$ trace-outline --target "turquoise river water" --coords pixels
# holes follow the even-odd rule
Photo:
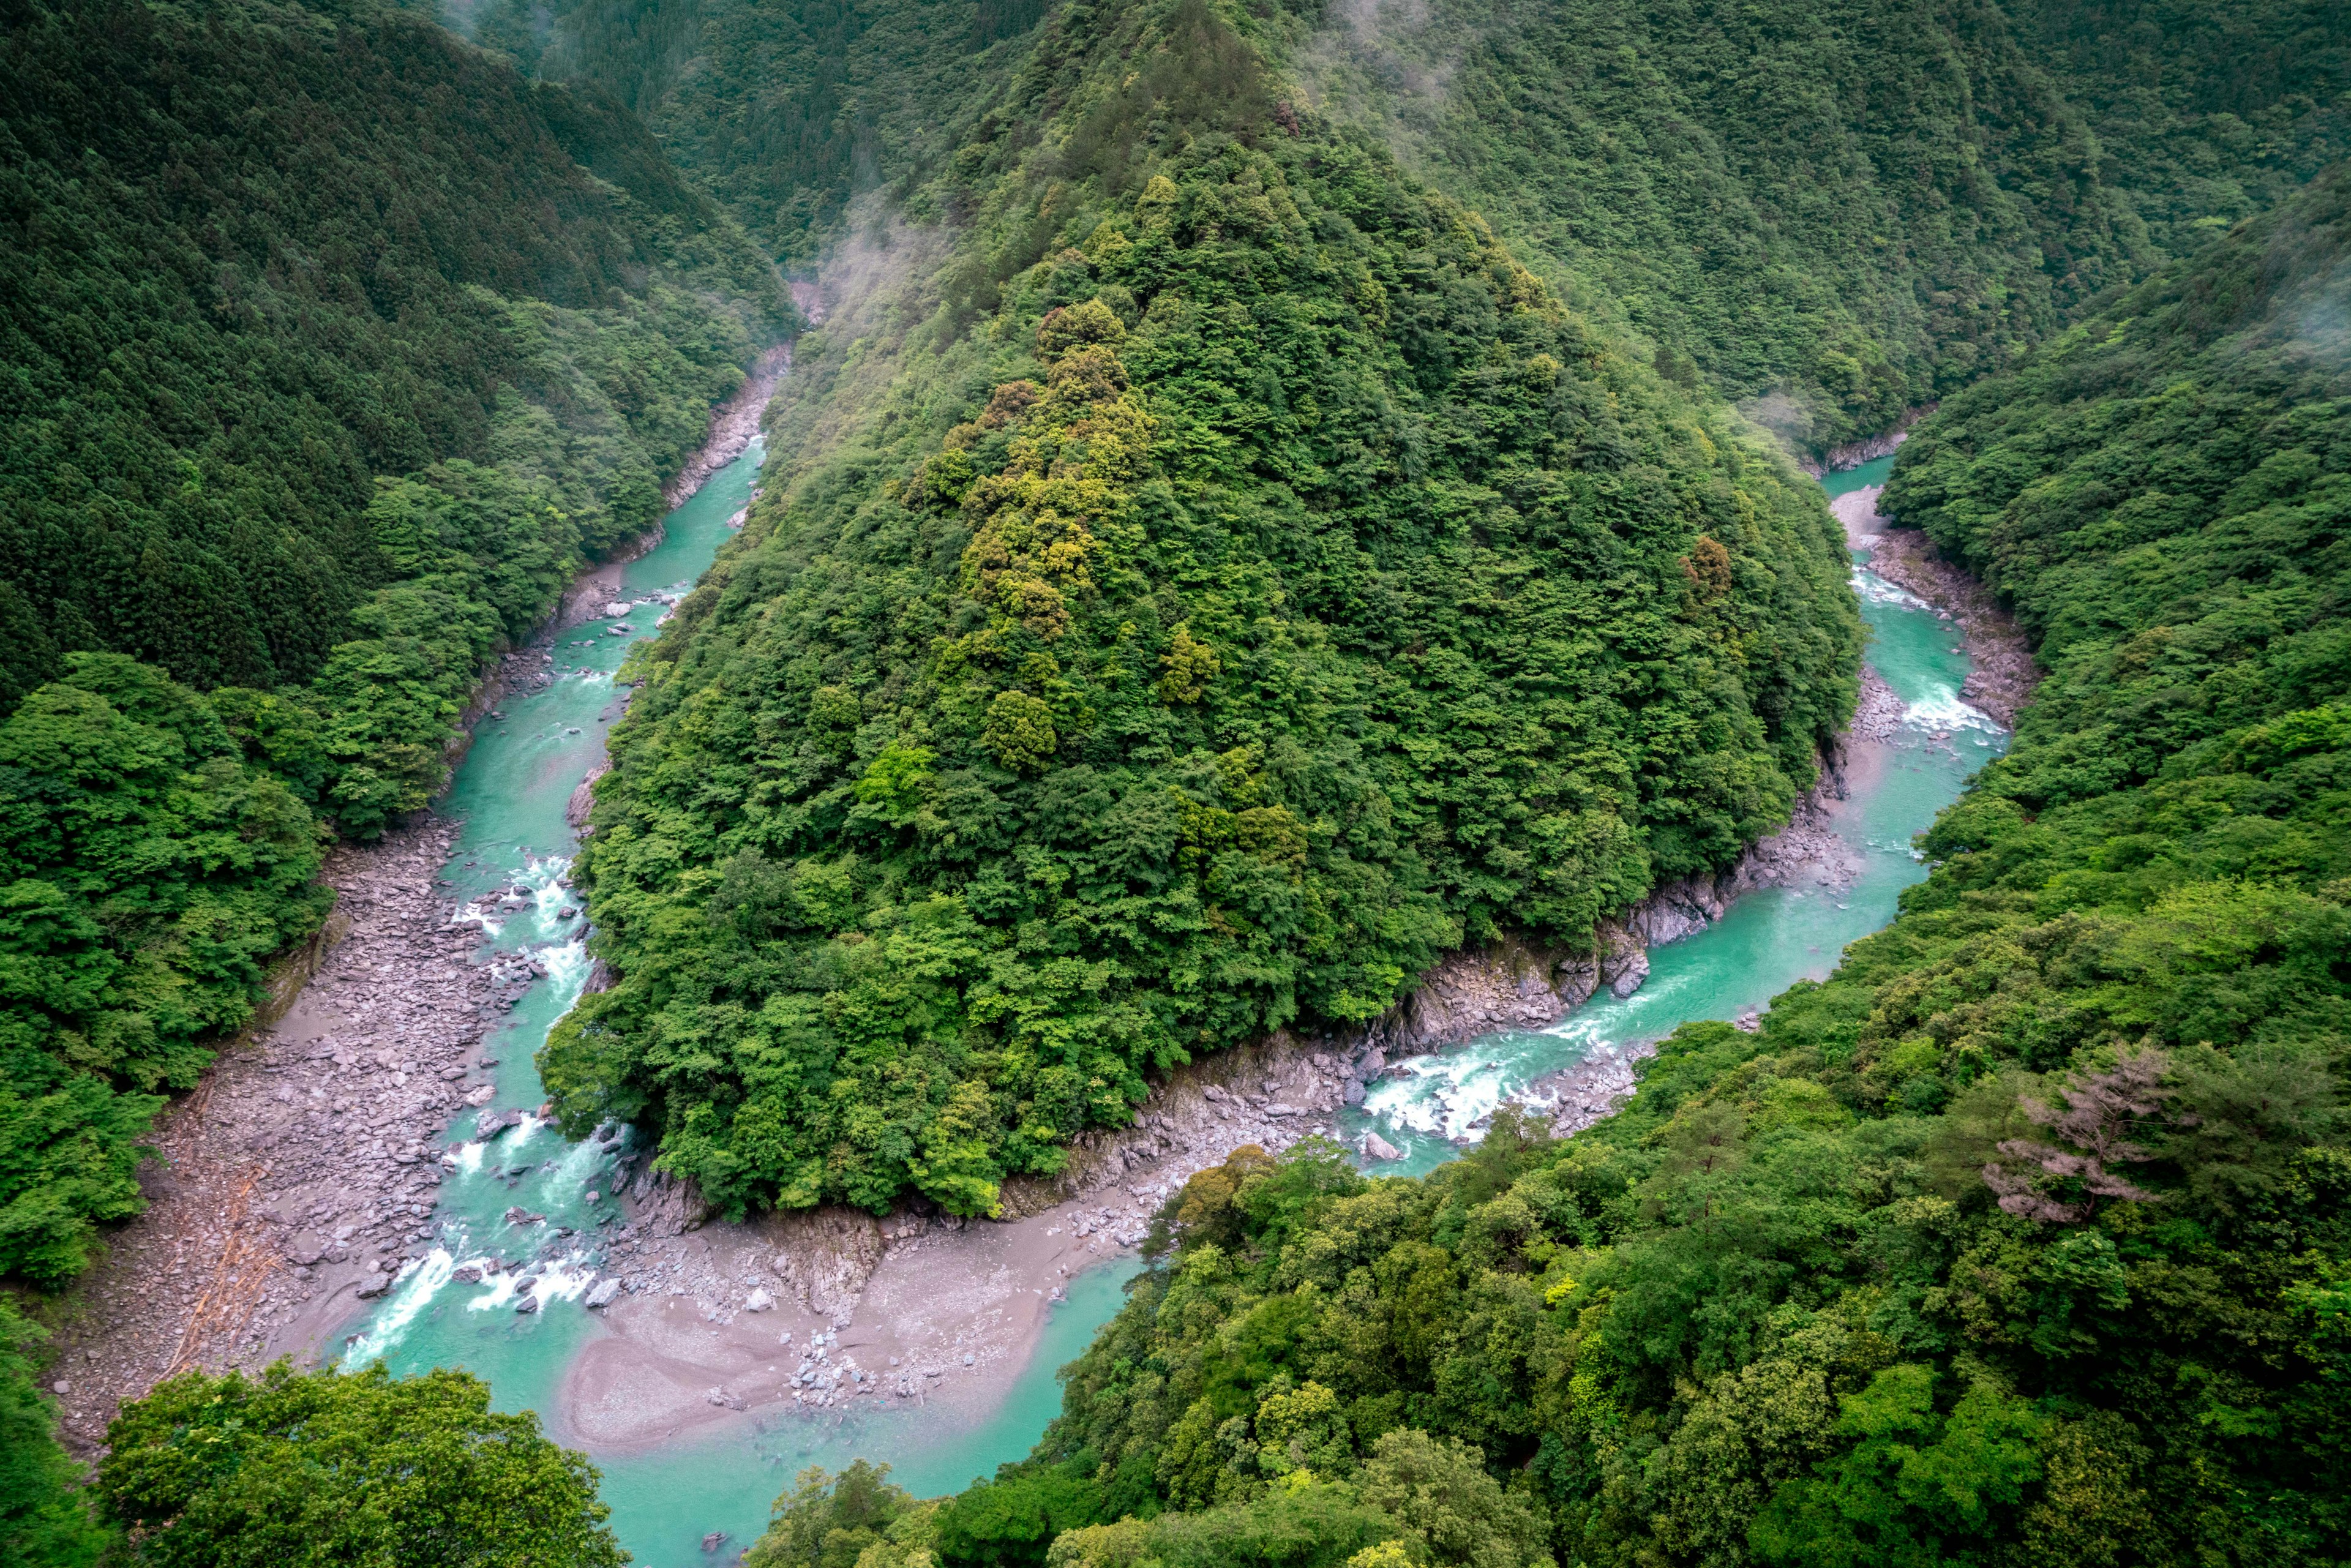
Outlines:
[[[397,1372],[462,1366],[488,1380],[498,1408],[551,1410],[566,1365],[601,1329],[580,1300],[596,1279],[598,1231],[619,1218],[601,1178],[627,1142],[570,1144],[527,1113],[545,1098],[531,1060],[549,1028],[577,998],[589,969],[580,916],[563,882],[577,842],[563,809],[621,710],[612,678],[624,654],[708,567],[752,491],[763,449],[757,444],[668,517],[661,546],[623,570],[626,636],[608,619],[557,634],[554,682],[483,721],[443,807],[463,828],[445,877],[490,954],[533,960],[543,973],[492,1040],[498,1106],[526,1112],[522,1124],[488,1143],[472,1141],[473,1117],[462,1117],[447,1139],[454,1167],[440,1191],[437,1246],[351,1327],[345,1365],[382,1358]],[[1737,1017],[1802,977],[1826,975],[1844,946],[1891,919],[1900,890],[1925,874],[1909,843],[2006,737],[1958,697],[1968,663],[1949,625],[1856,560],[1855,579],[1873,635],[1868,659],[1907,707],[1897,736],[1875,751],[1835,824],[1865,866],[1849,890],[1777,890],[1748,895],[1710,929],[1652,951],[1649,980],[1629,999],[1602,997],[1548,1030],[1502,1033],[1402,1064],[1403,1073],[1381,1080],[1348,1130],[1376,1127],[1407,1156],[1384,1171],[1425,1171],[1458,1152],[1458,1137],[1503,1099],[1595,1050],[1622,1050],[1696,1019]],[[1137,1264],[1130,1258],[1075,1279],[1006,1401],[983,1422],[957,1427],[932,1409],[769,1413],[692,1441],[644,1452],[595,1454],[615,1531],[640,1563],[666,1568],[709,1563],[699,1543],[711,1530],[730,1535],[726,1554],[755,1538],[796,1470],[814,1463],[836,1469],[858,1455],[891,1463],[895,1479],[923,1496],[950,1491],[1026,1453],[1060,1406],[1057,1373],[1116,1311]],[[476,1281],[465,1265],[513,1241],[503,1214],[517,1204],[570,1233],[533,1263]],[[1829,477],[1831,495],[1882,482],[1889,458]],[[538,1310],[515,1311],[526,1291]]]

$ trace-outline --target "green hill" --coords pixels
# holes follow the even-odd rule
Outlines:
[[[1219,1560],[1340,1563],[1366,1539],[1399,1540],[1405,1563],[2335,1563],[2351,1544],[2338,1458],[2351,1371],[2351,1155],[2343,1103],[2351,953],[2351,634],[2344,617],[2351,491],[2351,172],[2340,169],[1944,407],[1904,450],[1886,499],[2012,597],[2051,673],[2010,751],[1925,838],[1937,866],[1890,928],[1851,947],[1834,977],[1784,993],[1751,1037],[1719,1022],[1686,1026],[1646,1064],[1628,1108],[1564,1142],[1506,1117],[1476,1152],[1423,1181],[1363,1180],[1336,1151],[1235,1158],[1192,1181],[1165,1215],[1177,1249],[1069,1374],[1065,1411],[1026,1467],[969,1490],[936,1516],[947,1562],[1001,1562],[1047,1538],[1061,1568]]]
[[[1573,943],[1661,879],[1720,866],[1784,818],[1854,699],[1859,632],[1840,539],[1816,491],[1757,435],[1655,376],[1566,309],[1468,212],[1402,172],[1382,149],[1290,107],[1246,35],[1194,1],[1060,19],[987,114],[998,142],[925,190],[924,202],[976,214],[950,246],[914,260],[871,336],[804,345],[805,386],[838,431],[788,474],[647,659],[580,863],[617,984],[574,1010],[543,1056],[549,1084],[571,1125],[620,1114],[660,1133],[664,1159],[726,1207],[843,1199],[878,1207],[911,1187],[966,1213],[988,1210],[1005,1175],[1057,1170],[1073,1134],[1129,1120],[1149,1071],[1294,1023],[1318,1028],[1376,1016],[1444,951],[1511,928]]]
[[[135,1210],[137,1142],[163,1090],[192,1088],[214,1040],[249,1018],[267,959],[316,929],[329,897],[315,882],[323,825],[366,836],[438,790],[459,711],[495,648],[528,634],[577,567],[659,517],[662,481],[703,438],[710,410],[787,316],[772,269],[713,202],[682,183],[624,110],[522,78],[429,23],[379,10],[242,4],[185,8],[98,1],[10,7],[0,26],[0,1272],[54,1281],[79,1268],[95,1223]]]

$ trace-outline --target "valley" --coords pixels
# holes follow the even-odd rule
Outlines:
[[[1808,1563],[2326,1566],[2351,1542],[2340,1456],[2351,1217],[2346,495],[2351,495],[2351,27],[2312,0],[1994,0],[1981,5],[981,0],[26,0],[0,20],[0,1557],[33,1563],[744,1563],[746,1568],[1720,1568]]]

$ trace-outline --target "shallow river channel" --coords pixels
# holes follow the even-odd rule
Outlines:
[[[523,1123],[488,1144],[469,1141],[475,1118],[459,1117],[436,1216],[440,1245],[350,1328],[345,1365],[382,1358],[397,1372],[462,1366],[490,1381],[498,1408],[552,1410],[567,1364],[601,1330],[583,1299],[597,1280],[599,1231],[620,1221],[604,1175],[623,1144],[569,1144],[528,1115],[545,1098],[531,1058],[587,978],[583,915],[563,883],[576,842],[564,807],[622,711],[612,677],[622,658],[707,568],[750,495],[763,451],[758,443],[669,517],[661,546],[624,569],[618,599],[630,612],[556,633],[554,682],[484,719],[442,810],[462,821],[460,843],[444,874],[461,916],[481,925],[486,949],[543,972],[486,1049],[496,1059],[495,1107],[524,1112]],[[1374,1126],[1406,1156],[1383,1172],[1425,1171],[1458,1152],[1458,1140],[1502,1100],[1595,1051],[1621,1051],[1696,1019],[1738,1017],[1802,977],[1826,975],[1845,944],[1886,924],[1901,890],[1925,874],[1909,843],[2006,737],[1958,697],[1969,664],[1953,626],[1856,560],[1855,580],[1873,634],[1868,659],[1905,707],[1889,740],[1856,744],[1851,791],[1832,826],[1859,855],[1861,873],[1849,886],[1779,889],[1748,895],[1711,929],[1652,951],[1648,981],[1629,999],[1604,995],[1548,1030],[1502,1033],[1402,1064],[1346,1122],[1350,1134]],[[1057,1372],[1116,1310],[1136,1265],[1130,1257],[1075,1278],[1010,1393],[984,1420],[947,1419],[938,1408],[811,1412],[784,1407],[664,1448],[594,1454],[616,1531],[639,1563],[666,1568],[714,1562],[699,1549],[706,1532],[725,1531],[724,1561],[758,1535],[772,1500],[805,1465],[840,1467],[857,1455],[891,1463],[895,1479],[921,1496],[949,1491],[1026,1453],[1059,1406]],[[513,1233],[503,1216],[516,1206],[569,1231],[523,1284],[513,1269],[477,1281],[465,1266]],[[1828,477],[1832,496],[1883,482],[1890,457]]]

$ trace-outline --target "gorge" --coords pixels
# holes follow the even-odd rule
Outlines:
[[[413,1562],[747,1563],[752,1568],[1557,1568],[1558,1563],[2313,1563],[2341,1559],[2351,840],[2344,830],[2351,38],[2335,9],[2298,1],[1637,6],[940,0],[29,0],[4,16],[0,524],[0,1556],[42,1563]]]

